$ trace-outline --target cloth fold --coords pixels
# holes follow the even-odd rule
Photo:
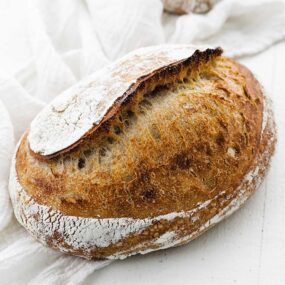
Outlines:
[[[110,264],[110,261],[89,261],[65,255],[44,247],[29,236],[13,217],[8,192],[9,165],[15,145],[34,117],[44,106],[64,90],[89,74],[94,72],[130,51],[143,46],[173,43],[209,44],[215,46],[222,46],[226,54],[235,57],[253,54],[259,52],[285,37],[285,1],[260,0],[256,1],[222,0],[208,14],[198,15],[193,14],[178,16],[164,13],[161,0],[108,0],[104,1],[74,0],[51,1],[47,0],[27,0],[22,2],[21,12],[15,7],[10,9],[10,17],[13,21],[21,23],[21,37],[15,34],[15,39],[24,39],[18,47],[19,54],[16,58],[21,60],[12,62],[14,67],[9,77],[5,71],[5,64],[0,64],[0,218],[0,262],[1,284],[81,284],[95,270]],[[6,47],[6,55],[13,61],[14,54],[9,54]],[[25,17],[26,22],[20,17]]]

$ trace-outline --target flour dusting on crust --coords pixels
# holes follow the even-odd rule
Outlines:
[[[119,241],[130,234],[140,232],[157,221],[162,220],[171,220],[178,217],[192,216],[199,210],[208,206],[211,200],[198,204],[196,208],[187,212],[175,212],[151,218],[140,219],[128,218],[86,218],[71,216],[67,216],[48,206],[39,204],[23,189],[18,180],[15,167],[15,158],[12,165],[9,188],[15,214],[19,222],[35,237],[45,244],[57,233],[65,237],[64,241],[68,246],[72,246],[73,249],[78,249],[82,250],[86,253],[97,247],[106,247]],[[61,251],[66,251],[59,243],[53,246],[58,246]]]
[[[28,138],[29,145],[32,151],[43,156],[48,156],[54,154],[71,146],[83,137],[87,132],[100,123],[105,115],[117,99],[123,95],[137,79],[154,71],[175,62],[189,58],[193,55],[196,50],[204,51],[207,49],[202,46],[180,45],[171,46],[166,45],[139,49],[131,53],[100,71],[95,73],[64,92],[42,110],[32,122]],[[131,73],[128,72],[131,68]]]

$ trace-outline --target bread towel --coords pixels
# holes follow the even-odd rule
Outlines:
[[[108,265],[110,261],[88,261],[78,258],[63,255],[46,248],[31,238],[13,217],[8,195],[7,185],[10,162],[15,143],[34,117],[44,105],[64,90],[82,78],[138,47],[165,43],[206,44],[224,47],[226,55],[237,56],[250,55],[261,51],[285,37],[285,3],[281,1],[260,0],[256,1],[222,0],[206,15],[190,15],[177,16],[164,13],[160,0],[90,1],[66,0],[60,1],[12,1],[6,7],[9,13],[0,19],[0,24],[10,33],[3,36],[0,42],[0,58],[3,62],[0,67],[0,239],[0,262],[1,284],[25,284],[81,284],[95,270]]]

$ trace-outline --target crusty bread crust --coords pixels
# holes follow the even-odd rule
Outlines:
[[[145,219],[119,218],[102,219],[67,216],[48,206],[38,204],[33,198],[29,196],[19,183],[15,167],[15,158],[12,163],[10,181],[10,193],[16,217],[21,224],[38,240],[44,244],[60,251],[90,259],[91,258],[123,259],[131,255],[142,254],[187,243],[237,210],[254,192],[260,185],[267,172],[276,141],[275,126],[271,105],[267,98],[267,103],[263,122],[263,126],[260,148],[254,163],[234,195],[226,195],[222,192],[212,199],[198,205],[193,209],[187,212],[178,212]],[[221,208],[219,211],[213,210],[218,202]]]
[[[29,147],[32,155],[41,160],[49,159],[70,151],[91,136],[96,136],[99,129],[104,127],[117,115],[119,110],[133,98],[154,88],[155,86],[170,83],[181,73],[181,75],[190,68],[196,68],[201,65],[222,54],[221,48],[211,49],[207,49],[201,46],[201,51],[194,46],[175,45],[173,46],[167,46],[143,48],[131,53],[109,66],[85,79],[59,96],[41,112],[38,115],[33,121],[28,135]]]
[[[17,219],[24,225],[31,234],[45,244],[69,253],[90,258],[122,258],[137,253],[143,253],[184,243],[192,239],[229,214],[253,193],[265,175],[273,152],[276,138],[272,112],[268,109],[260,86],[249,70],[233,61],[220,56],[220,50],[203,53],[197,51],[194,58],[173,62],[138,80],[126,97],[121,95],[108,112],[102,116],[103,120],[84,137],[80,137],[76,146],[58,153],[50,159],[39,157],[30,151],[27,135],[23,136],[16,154],[16,159],[11,171],[10,192]]]

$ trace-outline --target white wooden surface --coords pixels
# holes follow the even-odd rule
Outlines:
[[[87,280],[86,284],[97,284],[106,285],[115,284],[120,285],[137,284],[190,284],[201,285],[210,284],[225,285],[229,284],[242,285],[265,285],[269,284],[280,285],[285,285],[285,40],[264,52],[253,57],[238,60],[248,66],[257,76],[273,99],[278,129],[278,142],[277,149],[270,172],[265,182],[259,191],[247,202],[245,206],[225,221],[213,228],[202,236],[187,245],[142,256],[136,256],[122,261],[118,261],[103,269],[95,272]]]

